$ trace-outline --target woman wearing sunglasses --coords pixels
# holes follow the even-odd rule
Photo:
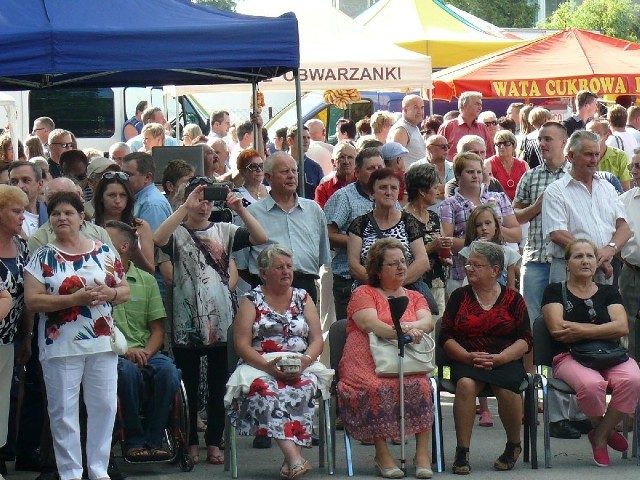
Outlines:
[[[568,274],[566,283],[552,283],[545,290],[542,303],[542,312],[544,320],[553,340],[553,376],[564,381],[576,391],[576,400],[579,408],[590,419],[593,429],[587,435],[592,448],[594,461],[599,466],[608,466],[610,462],[607,446],[622,453],[629,447],[626,439],[614,430],[625,414],[633,414],[640,396],[640,371],[636,361],[627,359],[616,365],[599,369],[589,368],[575,359],[570,349],[577,344],[597,340],[618,343],[620,338],[628,334],[628,321],[619,292],[614,286],[597,284],[593,279],[597,269],[596,245],[586,239],[576,239],[569,243],[564,251]],[[611,394],[611,399],[607,408],[606,401],[608,388]]]
[[[114,220],[121,221],[135,228],[138,236],[138,248],[134,248],[131,256],[131,260],[137,267],[155,275],[153,233],[148,222],[139,218],[134,217],[133,212],[135,199],[129,183],[129,174],[122,172],[109,172],[103,174],[96,187],[93,199],[93,204],[95,212],[94,223],[104,228],[107,221]]]
[[[227,330],[237,310],[237,302],[234,291],[229,288],[229,265],[232,252],[254,245],[265,243],[268,239],[263,229],[255,218],[248,212],[234,192],[228,191],[225,204],[240,217],[246,227],[239,227],[231,223],[209,221],[214,203],[204,199],[204,189],[213,182],[208,177],[194,177],[186,187],[184,203],[158,227],[154,237],[155,244],[171,257],[173,264],[173,309],[172,344],[176,365],[181,369],[188,399],[196,399],[200,375],[200,358],[206,355],[208,392],[207,415],[208,422],[205,438],[207,449],[207,462],[213,464],[224,464],[224,458],[220,449],[225,420],[224,395],[228,374],[226,350]],[[189,401],[190,424],[188,444],[189,453],[196,464],[199,460],[199,445],[196,421],[198,406],[196,401]]]
[[[264,175],[263,160],[259,153],[253,149],[248,149],[241,152],[237,158],[237,167],[243,180],[243,184],[237,190],[243,195],[243,204],[246,208],[251,204],[261,199],[265,198],[270,188],[263,185]]]

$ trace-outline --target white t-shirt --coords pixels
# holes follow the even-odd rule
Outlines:
[[[39,215],[31,213],[25,210],[24,213],[24,217],[25,217],[23,221],[22,228],[25,233],[28,237],[32,236],[39,227]]]
[[[627,156],[628,163],[631,163],[632,157],[634,154],[634,150],[638,145],[636,140],[633,134],[629,132],[621,132],[615,131],[606,141],[606,145],[617,148],[624,151]]]

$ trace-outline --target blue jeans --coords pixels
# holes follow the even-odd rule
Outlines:
[[[161,447],[165,429],[175,394],[180,384],[180,373],[170,358],[161,353],[157,353],[149,359],[147,366],[140,368],[134,363],[122,357],[118,357],[118,393],[121,405],[125,434],[125,448],[142,447],[157,448]],[[140,417],[141,404],[144,397],[145,381],[150,383],[151,393],[147,401],[145,412],[145,426],[143,427]]]
[[[544,262],[527,262],[521,266],[521,282],[520,289],[526,304],[531,324],[532,327],[534,322],[541,314],[541,304],[543,296],[543,292],[549,283],[551,264]]]

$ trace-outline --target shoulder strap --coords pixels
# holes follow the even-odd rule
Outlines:
[[[373,212],[368,212],[367,216],[371,224],[375,231],[378,238],[380,239],[385,238],[380,229],[373,215]]]
[[[563,307],[565,311],[569,311],[568,305],[567,292],[567,288],[566,281],[562,281],[561,283],[562,287],[562,291]]]
[[[187,227],[184,224],[182,225],[191,237],[195,244],[198,249],[203,255],[207,264],[216,271],[221,278],[224,284],[228,286],[229,277],[229,273],[217,262],[213,258],[209,250],[195,234],[193,230]]]

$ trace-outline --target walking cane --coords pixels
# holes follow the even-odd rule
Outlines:
[[[405,411],[404,396],[404,358],[405,344],[410,343],[412,340],[410,336],[404,334],[400,324],[400,320],[407,308],[409,300],[405,295],[400,297],[389,297],[388,299],[392,320],[396,331],[398,342],[399,371],[400,393],[400,442],[401,448],[400,469],[406,474],[405,441],[405,420],[404,415]]]

